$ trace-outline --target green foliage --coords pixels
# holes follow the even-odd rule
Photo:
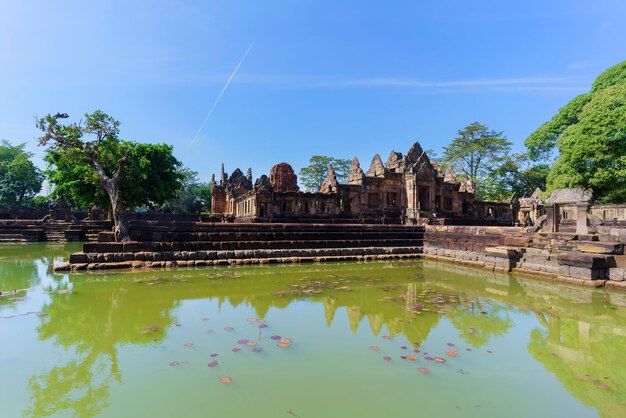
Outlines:
[[[82,209],[95,206],[105,209],[110,207],[110,197],[102,186],[100,177],[90,160],[96,160],[108,177],[112,178],[118,170],[123,157],[127,158],[121,185],[124,206],[130,209],[140,206],[158,205],[173,197],[181,187],[182,175],[179,171],[181,164],[173,155],[173,146],[165,144],[150,144],[125,141],[119,138],[119,122],[101,111],[97,111],[92,114],[85,114],[84,124],[61,125],[56,117],[48,116],[38,121],[38,127],[47,133],[39,140],[42,145],[50,143],[44,158],[48,165],[45,174],[54,187],[52,198]]]
[[[309,166],[302,168],[300,172],[300,181],[308,191],[318,191],[320,188],[322,183],[326,176],[328,166],[332,165],[335,171],[338,183],[346,183],[348,178],[351,160],[345,159],[339,159],[332,157],[315,155],[311,157],[309,161]]]
[[[514,192],[518,197],[529,196],[539,187],[542,191],[546,189],[546,180],[551,168],[548,164],[530,164],[530,162],[525,154],[515,154],[506,157],[501,165],[487,175],[481,182],[482,185],[479,197],[484,200],[493,201],[508,201]]]
[[[567,127],[578,122],[579,115],[582,109],[592,98],[592,94],[581,94],[573,99],[563,107],[559,111],[551,120],[543,124],[527,138],[525,142],[530,158],[536,161],[549,160],[553,157],[557,139]]]
[[[590,187],[594,189],[594,197],[601,202],[626,202],[626,190],[624,186],[626,175],[626,60],[608,69],[598,76],[594,82],[590,93],[578,96],[563,107],[550,121],[545,123],[528,137],[525,143],[528,148],[530,157],[535,161],[548,160],[558,151],[558,155],[553,168],[547,179],[547,193],[563,187]]]
[[[211,183],[204,183],[199,181],[198,177],[198,173],[185,168],[180,170],[182,177],[182,186],[175,196],[164,203],[162,207],[165,212],[188,214],[196,214],[209,212],[211,207]]]
[[[14,146],[4,139],[0,144],[0,203],[10,205],[29,205],[36,193],[40,191],[43,180],[43,176],[40,171],[30,160],[31,155],[24,150],[25,143]]]
[[[617,85],[626,84],[626,61],[624,61],[611,67],[598,76],[592,85],[591,93],[595,93],[603,89]]]
[[[444,150],[442,162],[446,165],[452,166],[458,174],[461,173],[466,176],[475,183],[475,188],[479,194],[481,179],[485,178],[491,172],[495,171],[503,162],[506,155],[510,152],[511,144],[501,132],[490,130],[484,125],[474,122],[463,129],[458,131],[458,137],[453,140]]]
[[[596,200],[607,203],[626,201],[626,131],[626,84],[606,88],[594,94],[592,100],[581,110],[578,123],[570,125],[557,139],[557,144],[560,154],[548,179],[548,192],[565,187],[574,187],[593,188]]]

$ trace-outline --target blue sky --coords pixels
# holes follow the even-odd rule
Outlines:
[[[36,146],[35,116],[65,111],[75,118],[99,108],[120,120],[123,138],[144,142],[164,142],[174,145],[176,157],[206,180],[225,163],[227,171],[251,166],[255,177],[268,172],[271,165],[286,160],[298,171],[315,154],[347,158],[358,156],[365,170],[376,152],[385,159],[391,149],[404,152],[418,139],[424,148],[439,150],[453,139],[457,130],[476,120],[502,132],[521,150],[524,139],[571,98],[588,90],[594,78],[608,67],[626,59],[626,2],[620,0],[558,1],[453,0],[392,2],[342,1],[160,1],[0,1],[0,138],[17,143],[26,142],[40,165],[42,149]],[[254,44],[198,136],[194,137],[229,77],[250,45]]]

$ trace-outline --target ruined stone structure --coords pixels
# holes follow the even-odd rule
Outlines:
[[[250,170],[248,178],[238,169],[229,177],[222,171],[219,184],[214,181],[212,200],[213,214],[222,216],[224,220],[235,220],[239,222],[254,222],[306,220],[372,223],[395,223],[416,224],[427,223],[433,219],[464,217],[490,216],[511,219],[512,215],[508,204],[492,203],[488,207],[475,204],[473,183],[466,178],[460,182],[450,166],[444,173],[435,160],[430,160],[417,141],[405,155],[392,150],[385,164],[378,154],[374,156],[368,170],[364,172],[356,156],[352,161],[347,184],[339,183],[333,167],[329,165],[326,177],[318,192],[300,192],[297,183],[297,177],[292,167],[284,162],[272,167],[269,177],[263,175],[252,185]]]

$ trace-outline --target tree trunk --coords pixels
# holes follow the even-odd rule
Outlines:
[[[115,175],[111,179],[102,168],[99,163],[92,158],[88,158],[88,161],[94,169],[99,175],[101,184],[107,193],[110,199],[112,216],[113,214],[115,240],[118,242],[130,241],[130,231],[124,207],[121,186],[124,170],[129,155],[125,155],[119,162],[119,167]]]
[[[109,194],[114,223],[114,231],[116,242],[122,242],[130,240],[128,220],[127,220],[122,198],[122,194],[121,191],[117,185],[113,185]]]

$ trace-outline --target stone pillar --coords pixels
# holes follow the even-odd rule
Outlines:
[[[546,232],[558,232],[558,206],[554,205],[545,205],[546,213],[546,223],[545,228]]]
[[[576,207],[576,217],[577,221],[576,234],[579,235],[585,235],[589,234],[588,222],[587,217],[587,213],[589,209],[589,202],[577,202]]]

